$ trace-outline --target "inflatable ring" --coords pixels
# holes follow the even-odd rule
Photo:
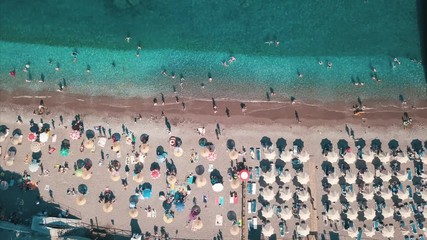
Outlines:
[[[171,146],[175,146],[176,144],[176,138],[174,137],[170,137],[169,142]]]

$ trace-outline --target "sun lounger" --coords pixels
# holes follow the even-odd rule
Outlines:
[[[236,197],[233,197],[234,204],[237,205],[239,200],[238,196],[234,196]]]
[[[252,146],[250,149],[250,156],[253,161],[255,158],[255,154],[254,149]]]
[[[252,194],[252,182],[248,182],[247,184],[247,188],[248,194]]]
[[[261,172],[260,168],[258,166],[256,167],[255,168],[255,173],[256,175],[255,176],[256,180],[259,180]]]
[[[253,172],[252,174],[253,168],[251,167],[249,167],[249,179],[252,180],[253,180]]]
[[[261,153],[260,148],[256,148],[256,157],[259,162],[261,159]]]
[[[252,200],[251,211],[252,213],[256,213],[257,208],[257,204],[256,200]]]
[[[415,235],[417,232],[417,230],[416,225],[413,221],[412,223],[410,223],[411,230]]]
[[[223,224],[223,216],[221,215],[216,215],[216,219],[215,224],[217,226],[222,226]]]
[[[248,226],[249,230],[253,229],[253,223],[252,218],[248,218]]]
[[[413,181],[412,180],[413,175],[412,177],[412,171],[409,167],[407,170],[407,177],[409,181]]]
[[[254,227],[252,228],[256,230],[257,228],[257,224],[258,226],[257,221],[257,217],[254,216],[252,219],[253,226]]]
[[[247,203],[247,209],[248,213],[252,213],[251,209],[252,211],[252,200],[249,200]]]
[[[255,182],[253,182],[252,185],[252,194],[255,195],[257,194],[257,187]]]

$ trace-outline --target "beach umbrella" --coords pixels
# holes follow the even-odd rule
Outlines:
[[[85,165],[85,163],[83,159],[79,159],[76,161],[76,165],[78,169],[82,169]]]
[[[264,199],[264,200],[269,201],[273,200],[275,196],[275,194],[272,188],[264,188],[261,194],[262,194],[262,195]]]
[[[350,203],[355,202],[357,199],[357,195],[353,192],[348,192],[346,195],[346,200]]]
[[[300,201],[305,202],[309,200],[310,198],[310,196],[307,190],[302,190],[304,191],[299,191],[298,190],[297,195]]]
[[[362,193],[364,198],[367,199],[373,199],[374,195],[374,191],[373,193],[372,189],[369,188]]]
[[[88,189],[87,185],[83,184],[80,184],[78,187],[78,192],[84,195],[87,194],[88,190]]]
[[[297,155],[297,158],[303,163],[309,162],[308,161],[310,158],[309,154],[307,154],[309,153],[305,151]]]
[[[121,178],[120,174],[118,172],[114,171],[110,174],[110,179],[113,181],[119,181]]]
[[[263,207],[262,208],[261,213],[264,218],[268,219],[272,217],[274,213],[273,209],[271,208],[273,207],[267,206]]]
[[[49,134],[46,132],[44,132],[40,134],[39,137],[39,141],[43,143],[47,142],[49,138]]]
[[[113,209],[113,205],[110,203],[105,203],[103,206],[103,211],[107,213],[110,213]]]
[[[169,139],[169,144],[173,147],[177,146],[176,145],[176,137],[175,136],[171,136]]]
[[[91,172],[85,169],[83,169],[82,177],[82,179],[87,180],[88,180],[90,179],[92,175]]]
[[[230,229],[230,233],[232,236],[236,236],[239,235],[240,231],[240,229],[237,225],[233,225]]]
[[[262,231],[262,235],[263,233],[264,237],[268,238],[274,234],[274,229],[271,224],[272,223],[267,223],[264,227],[263,225]]]
[[[369,149],[368,153],[363,155],[363,161],[364,159],[366,163],[371,163],[374,159],[376,156],[374,152],[370,150]]]
[[[221,192],[222,191],[224,187],[222,183],[217,183],[212,186],[213,191],[217,192]]]
[[[382,229],[382,235],[386,238],[393,238],[394,236],[394,231],[395,233],[394,226],[391,224],[386,226]]]
[[[297,232],[299,236],[304,237],[308,236],[310,232],[310,229],[308,225],[306,224],[301,224],[297,226]]]
[[[170,175],[167,177],[167,181],[169,184],[173,184],[172,185],[176,183],[177,180],[175,176],[174,175]]]
[[[68,156],[69,152],[70,151],[66,148],[61,148],[60,153],[60,155],[65,157]]]
[[[196,165],[195,171],[197,175],[202,175],[204,173],[205,169],[203,165],[198,165],[197,167]]]
[[[144,199],[148,199],[152,197],[152,190],[149,188],[147,188],[143,190],[142,196]]]
[[[391,199],[393,194],[392,193],[388,188],[382,188],[381,193],[381,197],[385,200],[389,200]]]
[[[87,149],[92,149],[94,146],[94,141],[89,139],[85,139],[87,140],[84,140],[84,147]]]
[[[403,181],[407,180],[407,174],[406,174],[401,171],[397,172],[396,171],[396,175],[397,179],[401,182],[405,182]]]
[[[357,180],[357,176],[353,173],[352,172],[348,172],[345,177],[345,179],[346,183],[350,184],[354,184],[356,181]]]
[[[153,171],[152,169],[150,176],[151,174],[152,179],[156,179],[160,177],[160,171],[158,169],[154,169]]]
[[[272,171],[267,172],[262,174],[263,179],[267,184],[271,184],[275,182],[276,178],[276,176],[274,172]]]
[[[366,172],[362,174],[362,178],[365,183],[368,184],[372,183],[375,177],[373,173],[370,171],[366,171]]]
[[[335,151],[333,151],[329,153],[328,154],[326,157],[327,161],[332,162],[330,163],[334,163],[338,162],[339,158],[339,157]]]
[[[30,142],[34,142],[37,138],[37,134],[32,132],[30,133],[29,134],[27,138]]]
[[[38,152],[42,151],[41,150],[41,144],[38,142],[32,142],[30,146],[30,148],[33,153]]]
[[[352,221],[356,220],[358,217],[358,212],[356,211],[352,208],[350,208],[347,212],[346,214],[348,219]]]
[[[238,155],[239,156],[237,151],[233,150],[229,152],[229,158],[232,160],[234,160],[238,159]]]
[[[143,144],[139,146],[141,147],[139,148],[141,153],[145,153],[144,154],[148,153],[149,149],[149,145],[147,144]]]
[[[175,208],[177,212],[183,212],[185,208],[185,206],[184,202],[174,202],[175,204]]]
[[[121,147],[120,144],[120,142],[119,141],[115,141],[112,145],[111,150],[114,152],[119,152]]]
[[[271,149],[268,149],[264,151],[264,157],[269,160],[274,160],[276,158],[276,154],[275,150]]]
[[[299,173],[297,176],[298,182],[303,185],[305,185],[309,182],[310,178],[308,174],[305,172],[301,172],[303,173]]]
[[[146,144],[147,143],[149,139],[149,135],[144,133],[145,134],[141,134],[140,139],[140,141],[144,144]]]
[[[245,181],[247,181],[249,179],[250,175],[249,171],[245,169],[244,169],[239,172],[239,176],[240,180]]]
[[[407,200],[409,197],[407,191],[403,190],[398,190],[397,194],[398,198],[402,200],[403,201]]]
[[[37,172],[39,169],[39,164],[37,162],[33,161],[29,166],[29,171],[32,172]]]
[[[205,147],[201,149],[200,154],[201,156],[206,158],[207,156],[208,158],[209,153],[209,149]]]
[[[293,158],[293,156],[291,152],[289,151],[283,151],[282,153],[281,151],[279,158],[280,156],[280,159],[286,163],[287,162],[291,162]]]
[[[349,228],[348,227],[347,232],[349,236],[350,237],[354,239],[356,239],[357,238],[359,233],[355,226],[353,226]]]
[[[350,152],[346,154],[345,153],[344,158],[345,162],[349,164],[354,164],[357,160],[357,156],[352,152]]]
[[[301,209],[299,213],[299,215],[301,219],[302,220],[304,221],[309,219],[310,217],[310,212],[308,208],[305,207]]]
[[[228,139],[226,143],[227,148],[228,150],[232,150],[235,149],[235,141],[232,139]]]
[[[289,208],[290,207],[285,206],[279,214],[279,217],[284,220],[286,221],[291,219],[293,217],[293,213],[292,212]]]
[[[240,180],[236,179],[233,179],[230,183],[231,188],[233,189],[237,189],[239,188],[241,184]]]
[[[183,155],[184,151],[183,149],[179,147],[175,147],[173,152],[174,154],[174,156],[179,157],[181,157]]]
[[[76,199],[76,203],[78,206],[82,206],[82,205],[86,204],[86,199],[83,195],[79,195]]]
[[[22,137],[23,139],[22,135],[14,135],[11,140],[12,145],[16,145],[14,146],[21,144],[22,142]]]
[[[399,153],[398,156],[395,157],[395,159],[399,162],[403,164],[408,162],[409,160],[408,156],[407,156],[403,153]]]
[[[139,213],[137,209],[133,208],[134,209],[130,209],[129,212],[129,216],[134,219],[138,217]]]
[[[340,219],[340,213],[336,210],[331,208],[327,213],[328,220],[329,218],[332,221],[339,221]]]
[[[334,185],[338,184],[339,180],[339,177],[337,173],[335,172],[332,173],[327,176],[328,183],[332,185]]]
[[[384,182],[388,182],[391,178],[392,177],[392,173],[390,171],[386,170],[387,171],[382,171],[381,173],[381,171],[377,174],[379,178],[381,178]]]
[[[364,216],[366,219],[367,220],[372,220],[374,219],[376,215],[375,211],[371,208],[367,208],[364,212]]]
[[[174,219],[173,217],[169,217],[166,213],[163,217],[163,221],[168,224],[172,223]]]
[[[80,131],[76,130],[72,130],[74,131],[71,131],[69,136],[72,140],[76,140],[80,138]]]
[[[287,183],[291,182],[292,178],[292,176],[289,171],[289,170],[286,169],[280,176],[279,174],[279,178],[281,182],[286,183]]]
[[[217,154],[214,152],[209,152],[208,156],[207,157],[208,160],[211,161],[215,161],[217,157]]]
[[[202,176],[200,176],[196,178],[196,185],[199,189],[200,188],[206,185],[207,181],[206,177]]]
[[[390,206],[386,206],[388,207],[383,208],[381,212],[384,218],[388,218],[393,216],[394,215],[394,211]]]
[[[367,229],[369,228],[364,228],[363,232],[368,238],[372,238],[376,233],[376,230],[373,228]]]
[[[86,134],[87,139],[93,139],[95,136],[95,132],[93,130],[89,129],[87,129],[85,134]]]
[[[328,200],[332,202],[333,203],[338,201],[340,197],[340,193],[339,192],[335,190],[331,190],[328,195]]]
[[[402,218],[406,219],[404,218],[408,218],[412,216],[413,214],[409,206],[405,206],[401,208],[400,207],[399,211],[402,217]]]
[[[77,169],[74,174],[76,177],[82,177],[83,171],[82,169]]]
[[[389,162],[391,158],[390,159],[390,155],[388,152],[384,154],[382,153],[379,154],[378,157],[382,163],[387,163]]]
[[[2,180],[0,183],[0,190],[3,190],[4,191],[8,189],[9,185],[7,181]]]
[[[289,188],[284,188],[286,189],[283,189],[279,191],[279,195],[280,199],[284,200],[282,201],[287,201],[291,199],[293,194],[291,192]]]
[[[203,228],[203,222],[200,220],[194,220],[192,224],[192,230],[194,231],[199,230]]]

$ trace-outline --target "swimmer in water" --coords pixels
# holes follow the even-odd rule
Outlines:
[[[162,73],[161,71],[162,75],[167,76],[168,74],[167,75],[167,70],[165,68],[163,71],[162,69]]]
[[[175,79],[176,77],[176,75],[173,71],[171,75],[172,79]]]
[[[87,65],[86,72],[90,74],[91,73],[91,69],[90,65]]]
[[[327,67],[328,65],[328,69],[332,69],[333,64],[331,63],[333,62],[328,62]]]
[[[180,80],[181,82],[185,80],[184,75],[182,74],[180,74]]]
[[[129,34],[125,37],[125,41],[129,43],[131,39],[130,34]]]
[[[58,62],[55,68],[56,71],[60,71],[60,66]]]
[[[141,43],[138,43],[137,48],[137,50],[142,50],[142,48]]]
[[[201,83],[201,89],[204,89],[205,85],[204,83]]]
[[[231,64],[237,59],[233,56],[231,56],[228,62],[230,63],[228,64]]]
[[[298,77],[302,79],[304,76],[301,72],[300,74],[299,72]]]
[[[208,80],[210,82],[212,82],[213,78],[212,80],[212,77],[209,77]]]
[[[318,63],[321,67],[323,65],[323,61],[319,60]]]
[[[373,66],[372,70],[375,74],[377,71],[378,70],[374,67]]]
[[[275,46],[278,47],[280,45],[280,41],[276,40],[273,42],[275,42]]]
[[[140,57],[140,53],[139,50],[137,50],[136,55],[136,57],[140,58],[138,57]]]
[[[398,60],[399,59],[395,57],[393,61],[397,63],[399,65],[402,63]]]
[[[224,67],[228,67],[227,61],[223,61],[222,63]]]

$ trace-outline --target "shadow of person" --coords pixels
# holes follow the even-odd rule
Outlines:
[[[132,234],[141,234],[142,232],[142,231],[138,223],[138,220],[136,219],[131,219],[130,223],[131,229]]]

